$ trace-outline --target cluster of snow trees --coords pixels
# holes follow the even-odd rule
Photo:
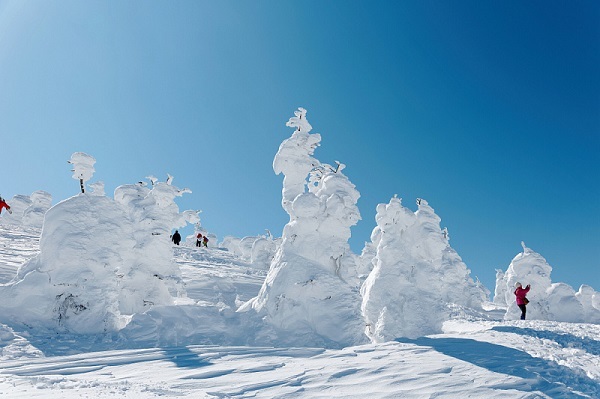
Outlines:
[[[269,270],[257,296],[239,306],[237,314],[239,324],[253,325],[255,343],[301,346],[339,347],[367,342],[381,342],[403,337],[413,338],[441,331],[443,322],[458,308],[482,312],[490,293],[482,284],[471,278],[469,270],[449,243],[448,231],[440,226],[440,218],[424,199],[417,199],[417,211],[408,210],[396,196],[377,206],[376,225],[360,256],[353,254],[348,243],[352,228],[361,218],[357,204],[360,194],[344,173],[345,165],[336,161],[334,165],[323,163],[313,156],[322,136],[313,133],[304,109],[299,108],[286,124],[295,130],[280,146],[273,163],[274,173],[283,174],[282,207],[290,215],[281,237],[276,239],[270,234],[242,238],[226,237],[219,246],[233,252],[256,268]],[[0,308],[5,316],[17,322],[66,329],[80,334],[122,330],[132,317],[158,305],[169,306],[188,302],[179,269],[174,262],[169,235],[173,229],[196,223],[196,233],[186,238],[187,245],[194,246],[197,233],[208,234],[200,225],[198,211],[179,212],[175,198],[191,191],[173,186],[171,175],[165,183],[149,176],[149,183],[124,184],[115,190],[113,199],[106,197],[102,182],[86,185],[93,175],[95,159],[87,154],[75,153],[70,162],[73,166],[73,178],[80,182],[81,193],[50,208],[51,197],[41,191],[12,201],[13,215],[0,221],[43,226],[39,255],[21,267],[17,277],[12,283],[0,287]],[[541,256],[523,245],[524,252],[515,257],[506,272],[498,271],[494,302],[507,309],[505,318],[517,319],[519,312],[514,302],[514,283],[532,284],[528,317],[534,319],[600,323],[600,296],[590,287],[583,285],[577,293],[565,284],[551,284],[551,268]],[[216,236],[210,235],[210,246],[216,246]]]
[[[28,227],[41,228],[43,224],[45,214],[51,206],[52,202],[52,195],[46,192],[41,190],[33,192],[31,195],[15,195],[7,202],[10,204],[12,213],[4,212],[0,218],[0,224],[9,225],[15,225]]]
[[[169,237],[171,229],[199,221],[197,211],[180,212],[173,199],[191,191],[181,190],[171,184],[171,176],[165,183],[149,176],[150,185],[142,182],[117,187],[112,200],[104,195],[104,186],[101,182],[94,184],[92,193],[85,192],[85,184],[92,176],[95,159],[87,154],[75,153],[71,162],[74,166],[74,178],[80,181],[82,193],[59,203],[46,211],[40,242],[40,254],[21,267],[14,282],[0,288],[0,300],[4,317],[36,326],[56,326],[77,333],[95,333],[118,330],[126,325],[131,315],[145,311],[154,305],[173,304],[178,297],[186,297],[179,269],[174,262]]]

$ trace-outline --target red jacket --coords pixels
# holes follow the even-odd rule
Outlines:
[[[526,288],[518,287],[514,292],[514,293],[516,297],[516,301],[517,305],[524,305],[525,303],[524,298],[525,300],[526,295],[529,291],[530,290],[530,286],[528,284]]]
[[[10,207],[5,201],[1,200],[0,201],[0,214],[3,208],[10,209]]]

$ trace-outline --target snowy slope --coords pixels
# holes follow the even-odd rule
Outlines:
[[[188,297],[172,306],[155,307],[141,315],[135,315],[126,329],[118,333],[78,335],[29,328],[25,325],[7,325],[0,315],[0,343],[0,398],[143,398],[166,397],[215,398],[333,398],[454,398],[463,397],[486,398],[600,398],[600,325],[538,321],[501,321],[505,309],[489,305],[487,314],[467,313],[458,308],[450,321],[444,324],[443,333],[410,340],[402,339],[386,343],[355,346],[337,350],[318,348],[276,348],[244,344],[244,338],[253,334],[235,327],[240,318],[233,316],[236,306],[257,295],[268,271],[255,269],[228,251],[212,248],[175,247],[175,260],[180,268]],[[39,231],[0,225],[0,277],[4,284],[15,275],[19,264],[34,256],[38,251]]]
[[[0,224],[0,283],[6,283],[13,279],[19,266],[39,253],[39,249],[40,229],[36,228],[26,228]]]

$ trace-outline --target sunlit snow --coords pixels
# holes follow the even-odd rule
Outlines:
[[[88,183],[107,160],[96,160],[88,154],[75,153],[70,161],[82,192],[52,205],[51,194],[41,191],[8,199],[14,213],[0,215],[0,395],[12,398],[118,397],[269,398],[431,398],[548,398],[600,398],[600,295],[587,284],[578,289],[551,280],[552,268],[542,256],[526,246],[498,273],[493,302],[489,300],[490,291],[475,278],[450,243],[449,229],[441,227],[441,218],[425,199],[418,199],[414,212],[396,196],[378,206],[371,239],[359,255],[352,253],[348,244],[352,228],[361,217],[357,204],[360,192],[344,173],[346,164],[320,162],[316,153],[321,140],[307,120],[307,112],[300,107],[287,124],[294,132],[281,145],[272,165],[275,172],[283,175],[282,206],[290,217],[279,238],[270,234],[241,238],[226,236],[221,242],[200,222],[199,211],[180,211],[175,200],[190,191],[173,186],[173,175],[163,182],[152,176],[136,183],[119,186],[110,198],[101,182]],[[531,284],[527,320],[519,320],[513,292],[515,283]],[[172,244],[169,234],[190,223],[195,231],[178,246]],[[209,237],[209,246],[196,247],[196,234]]]

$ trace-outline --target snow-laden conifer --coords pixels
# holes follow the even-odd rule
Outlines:
[[[376,247],[374,267],[362,287],[361,291],[363,296],[362,309],[366,324],[366,333],[373,342],[387,341],[400,337],[414,338],[441,331],[442,324],[449,316],[448,305],[454,305],[479,309],[487,294],[470,278],[470,272],[456,252],[449,244],[448,230],[440,228],[440,219],[425,200],[418,199],[418,212],[413,212],[402,205],[400,197],[393,197],[388,204],[378,204],[376,219],[377,225],[372,234],[372,245]]]
[[[197,220],[197,214],[192,211],[180,212],[173,199],[190,191],[170,185],[171,177],[168,183],[154,181],[150,189],[143,183],[119,186],[115,191],[114,200],[102,195],[80,194],[58,203],[46,212],[40,243],[40,254],[21,267],[15,280],[0,291],[4,315],[19,322],[81,333],[92,333],[120,330],[129,320],[131,315],[147,310],[154,305],[170,305],[185,293],[179,269],[173,261],[172,248],[169,236],[171,230]],[[92,175],[80,175],[84,181]]]
[[[273,163],[274,172],[283,174],[282,206],[290,216],[290,220],[283,230],[282,241],[272,262],[266,279],[257,297],[243,305],[239,311],[256,311],[273,330],[279,341],[292,345],[313,345],[318,343],[327,346],[341,346],[354,344],[363,341],[359,293],[355,286],[347,281],[357,273],[349,270],[355,268],[348,244],[350,229],[361,218],[356,204],[360,195],[354,186],[343,173],[343,164],[334,166],[323,164],[312,156],[321,139],[320,134],[310,134],[311,127],[306,118],[306,110],[300,108],[286,125],[295,129],[293,135],[282,143]]]
[[[504,275],[503,279],[497,281],[496,291],[504,292],[504,303],[507,308],[505,319],[513,320],[519,318],[521,313],[516,304],[514,292],[516,282],[522,283],[523,287],[530,283],[531,287],[527,297],[530,301],[527,307],[527,319],[570,322],[598,322],[600,307],[595,307],[592,299],[598,295],[591,287],[582,286],[577,293],[570,285],[563,283],[552,283],[551,276],[552,268],[544,257],[527,246],[522,242],[523,251],[515,256]]]
[[[85,153],[81,152],[77,152],[72,154],[71,158],[68,162],[73,165],[72,173],[73,172],[72,177],[80,182],[80,188],[82,193],[86,192],[85,191],[85,183],[91,179],[95,171],[93,166],[96,162],[95,158]]]

